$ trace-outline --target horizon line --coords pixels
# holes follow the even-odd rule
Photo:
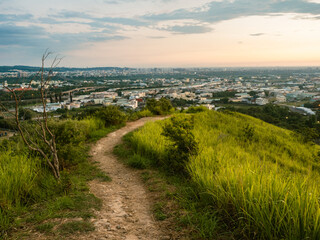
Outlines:
[[[84,67],[74,66],[59,66],[55,67],[55,69],[64,68],[87,69],[94,68],[110,68],[131,69],[216,69],[231,68],[229,69],[236,68],[287,68],[320,68],[320,65],[305,65],[307,66],[301,65],[294,65],[296,66],[288,65],[282,65],[262,66],[244,66],[238,65],[240,66],[219,66],[201,67],[197,67],[197,66],[193,67],[187,66],[189,67],[178,66],[180,67],[173,66],[161,67],[157,66],[147,67],[138,67],[118,66],[88,66]],[[0,67],[8,67],[6,68],[20,67],[41,68],[41,66],[23,65],[19,64],[21,65],[0,65]],[[46,67],[44,68],[48,68],[50,67]]]

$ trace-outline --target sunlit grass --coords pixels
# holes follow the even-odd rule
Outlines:
[[[279,128],[248,116],[236,113],[224,113],[210,111],[196,114],[194,119],[195,123],[193,133],[199,143],[200,153],[197,157],[190,159],[187,166],[192,181],[197,184],[198,188],[210,195],[210,200],[205,204],[213,206],[227,225],[237,229],[236,233],[248,238],[269,239],[320,239],[320,220],[319,199],[320,195],[318,184],[320,180],[319,171],[320,167],[318,154],[319,146],[303,142],[298,135],[290,131]],[[163,122],[147,123],[143,128],[133,133],[130,140],[137,154],[147,157],[160,166],[166,157],[167,140],[161,135]]]
[[[40,223],[45,220],[54,217],[79,217],[93,216],[91,208],[95,207],[96,200],[87,194],[88,190],[87,181],[94,179],[98,179],[102,181],[110,181],[111,179],[94,164],[88,161],[88,152],[89,148],[86,142],[93,142],[106,135],[121,126],[111,126],[106,128],[102,120],[95,118],[89,118],[80,121],[71,119],[59,121],[50,121],[49,124],[56,136],[58,152],[62,168],[61,171],[61,181],[56,181],[44,161],[37,157],[32,152],[28,152],[26,148],[19,148],[20,143],[18,138],[14,141],[7,141],[6,145],[2,144],[0,147],[0,238],[8,232],[13,226],[17,226],[17,217],[22,213],[27,216],[31,209],[32,204],[36,203],[40,211],[25,218],[35,223]],[[71,209],[66,208],[61,210],[54,207],[61,201]]]

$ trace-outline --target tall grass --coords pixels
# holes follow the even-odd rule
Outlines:
[[[76,120],[49,121],[50,129],[55,133],[59,158],[63,168],[61,173],[62,177],[60,182],[55,181],[53,177],[48,170],[45,162],[41,161],[34,153],[30,152],[25,148],[21,147],[21,141],[17,138],[11,141],[0,142],[0,239],[2,234],[11,227],[18,212],[20,212],[32,203],[42,200],[47,200],[52,197],[67,193],[73,185],[79,185],[81,181],[78,179],[80,174],[81,168],[86,167],[86,173],[89,175],[94,167],[88,164],[87,159],[87,153],[88,147],[85,143],[93,141],[104,136],[116,127],[105,128],[105,124],[103,120],[96,118],[88,118],[80,121]],[[104,176],[95,169],[97,177],[108,179]],[[77,176],[70,179],[70,171],[74,171]]]
[[[32,159],[24,155],[14,155],[10,150],[5,152],[1,152],[0,161],[0,231],[8,227],[10,223],[8,215],[10,209],[14,208],[18,208],[24,205],[34,197],[34,189],[37,184],[37,177],[40,163],[37,158]]]
[[[0,160],[0,206],[3,208],[9,208],[15,205],[19,205],[25,202],[32,189],[35,185],[35,181],[38,173],[37,169],[39,168],[40,163],[37,158],[32,159],[27,157],[26,155],[14,155],[9,151],[7,152],[2,152]]]
[[[317,145],[305,143],[293,132],[276,127],[254,118],[236,113],[224,113],[208,111],[196,114],[194,118],[195,124],[193,132],[199,144],[200,154],[190,159],[186,166],[193,182],[197,184],[199,190],[208,193],[211,200],[205,204],[215,207],[223,221],[240,236],[252,239],[320,239],[320,208],[319,204],[320,192],[318,185],[320,180],[319,171],[320,167],[318,153],[320,149]],[[130,139],[136,153],[146,156],[153,160],[155,164],[163,164],[162,159],[166,158],[167,140],[161,135],[163,122],[148,123],[141,129],[133,133]]]

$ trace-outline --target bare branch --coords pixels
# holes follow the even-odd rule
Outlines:
[[[32,128],[35,134],[31,134],[28,129],[21,122],[19,118],[19,107],[26,90],[24,90],[18,95],[14,89],[15,88],[4,87],[11,95],[14,101],[14,113],[10,112],[6,106],[0,102],[0,107],[6,112],[10,113],[13,117],[17,129],[23,141],[29,149],[38,153],[41,155],[51,169],[56,179],[60,179],[60,167],[54,135],[50,129],[48,125],[48,115],[46,109],[46,87],[51,78],[54,74],[53,70],[60,63],[62,58],[55,57],[48,72],[45,71],[45,62],[52,53],[47,49],[42,57],[41,66],[40,70],[36,74],[29,83],[29,87],[30,87],[35,78],[40,78],[40,92],[43,110],[42,117],[38,117],[34,122],[39,126]],[[41,141],[46,147],[43,148],[37,141]]]

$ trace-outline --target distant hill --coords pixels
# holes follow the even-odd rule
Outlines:
[[[103,71],[104,70],[127,70],[132,69],[134,68],[129,68],[111,67],[102,67],[84,68],[73,68],[59,67],[54,69],[57,71],[84,71],[99,70]],[[40,67],[26,66],[17,65],[13,66],[0,66],[0,72],[6,72],[15,70],[28,71],[35,72],[33,71],[37,71],[41,68]]]
[[[162,69],[170,69],[175,72],[191,72],[195,74],[198,72],[206,73],[211,72],[222,74],[228,73],[239,74],[248,74],[246,73],[255,74],[281,74],[306,73],[313,73],[320,74],[320,67],[309,67],[304,67],[229,67],[223,68],[225,67],[200,68],[196,67],[192,68],[144,68],[150,70],[151,72],[155,72]],[[125,70],[135,70],[139,68],[117,67],[101,67],[81,68],[77,68],[59,67],[54,70],[63,72],[66,71],[82,71],[101,70],[99,71],[108,70],[116,70],[120,71]],[[0,66],[0,72],[6,72],[14,70],[29,71],[36,71],[40,69],[40,67],[28,66],[18,65],[13,66]]]

